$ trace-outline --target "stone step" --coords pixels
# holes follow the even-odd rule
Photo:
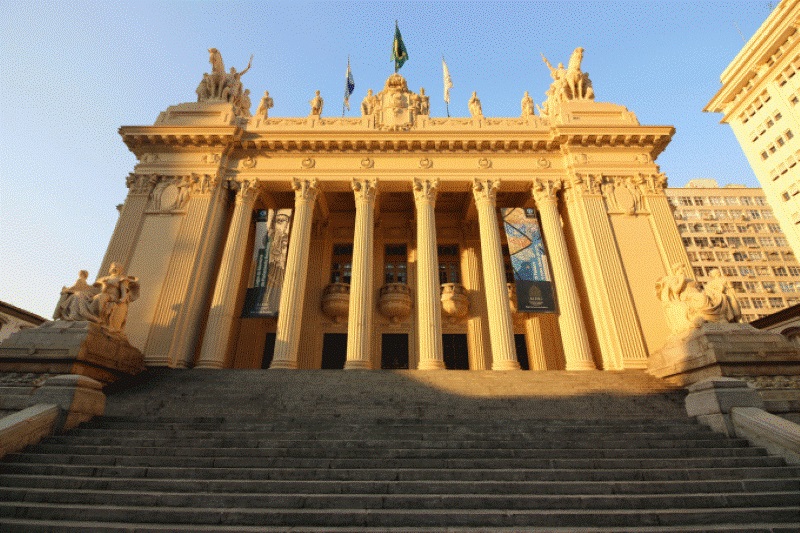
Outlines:
[[[682,438],[640,439],[605,439],[600,441],[574,440],[542,440],[518,439],[514,440],[414,439],[374,439],[366,440],[318,439],[309,440],[287,439],[261,439],[231,434],[229,436],[203,439],[194,439],[190,442],[193,448],[211,449],[218,448],[245,448],[278,447],[309,448],[325,447],[335,449],[355,448],[366,449],[376,449],[393,447],[410,449],[421,448],[452,449],[563,449],[578,450],[601,449],[660,448],[739,448],[748,446],[747,440],[734,438],[729,439],[717,434],[702,435],[691,439]],[[42,446],[57,446],[61,445],[98,447],[165,448],[177,450],[176,445],[183,442],[170,437],[120,439],[112,436],[96,437],[70,435],[66,436],[51,437],[43,441]]]
[[[333,456],[320,458],[303,456],[297,457],[266,456],[262,457],[189,457],[167,456],[114,456],[66,454],[62,455],[27,453],[7,455],[8,463],[68,464],[102,466],[126,466],[202,468],[313,468],[349,469],[411,468],[445,469],[456,468],[503,469],[514,468],[537,469],[650,469],[669,468],[675,464],[675,458],[556,458],[514,457],[510,458],[486,457],[457,457],[453,458],[421,457],[392,457],[376,458],[372,456],[351,458]],[[681,457],[681,466],[692,468],[708,468],[778,466],[785,464],[782,458],[766,456],[763,452],[755,456]],[[753,450],[746,447],[743,451]]]
[[[485,459],[489,456],[493,459],[637,459],[646,458],[673,459],[697,457],[743,457],[766,456],[766,451],[760,448],[742,447],[685,447],[663,448],[633,448],[561,449],[551,448],[539,449],[535,447],[511,449],[484,448],[478,449],[462,448],[392,447],[365,446],[360,448],[336,448],[318,444],[314,447],[268,446],[246,448],[196,447],[156,447],[68,445],[64,444],[58,445],[42,444],[26,448],[25,455],[55,455],[69,457],[94,456],[117,457],[162,457],[185,458],[269,458],[286,457],[328,459],[350,459],[368,456],[373,459]]]
[[[736,533],[797,533],[798,524],[761,523],[723,524],[705,524],[697,526],[687,526],[675,525],[663,527],[658,526],[610,527],[527,527],[521,526],[492,528],[459,526],[458,533],[541,533],[709,533],[713,532]],[[58,521],[58,533],[112,532],[121,531],[128,533],[169,532],[265,533],[284,533],[288,530],[281,526],[207,525],[156,524],[150,523],[143,524],[75,521]],[[407,526],[395,527],[313,527],[293,526],[291,532],[298,533],[453,533],[453,527],[411,527]],[[44,520],[0,518],[0,525],[5,533],[53,533],[53,521]]]
[[[677,468],[673,465],[654,469],[631,468],[592,469],[558,468],[528,469],[518,467],[485,469],[475,467],[459,468],[300,468],[292,466],[284,468],[203,468],[124,466],[105,466],[2,461],[0,465],[0,477],[7,474],[18,475],[124,477],[163,479],[233,480],[332,480],[355,481],[421,481],[425,480],[448,481],[665,481],[692,480],[742,480],[766,478],[793,479],[800,477],[800,466],[787,467],[779,461],[770,461],[769,465],[747,466],[734,461],[734,467],[692,468],[681,462],[682,467]]]
[[[0,502],[0,518],[31,518],[41,520],[101,521],[166,524],[270,526],[329,526],[400,527],[411,523],[418,527],[440,527],[481,526],[487,528],[525,526],[563,527],[584,526],[588,523],[605,527],[621,527],[751,523],[756,515],[760,522],[799,524],[800,506],[746,507],[682,509],[584,509],[562,510],[428,509],[370,509],[240,508],[192,508],[160,506],[138,507],[123,505],[92,505],[13,502]]]
[[[593,495],[469,494],[358,494],[320,493],[316,494],[294,493],[221,493],[165,492],[90,490],[68,490],[0,487],[0,501],[24,505],[35,503],[89,505],[108,505],[122,502],[129,507],[162,507],[290,509],[458,509],[559,510],[590,509],[606,510],[623,509],[646,509],[652,511],[660,509],[727,508],[744,507],[778,507],[800,505],[797,492],[762,492],[706,494],[661,494]]]
[[[709,479],[670,481],[467,481],[440,481],[434,480],[410,481],[294,480],[210,480],[173,478],[167,479],[147,478],[82,476],[50,476],[3,474],[0,478],[0,484],[5,487],[32,488],[63,490],[69,489],[155,492],[159,491],[233,493],[274,493],[411,494],[556,494],[582,495],[613,494],[710,494],[746,492],[800,492],[800,475],[795,478],[757,478],[744,480],[726,479]]]

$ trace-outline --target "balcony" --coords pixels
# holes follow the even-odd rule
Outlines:
[[[406,319],[410,316],[412,307],[412,301],[410,289],[405,283],[387,283],[380,289],[378,305],[379,312],[394,324],[398,323]]]
[[[469,306],[470,302],[464,286],[459,283],[446,283],[441,285],[441,300],[443,312],[450,322],[454,322],[465,317],[469,314]]]
[[[349,308],[350,286],[348,283],[335,282],[326,286],[323,293],[322,300],[322,310],[324,314],[330,318],[336,323],[340,323],[348,318]]]

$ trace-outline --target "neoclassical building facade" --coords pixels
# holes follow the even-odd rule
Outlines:
[[[139,161],[127,181],[129,190],[100,271],[115,261],[140,280],[141,297],[130,309],[126,333],[132,344],[144,352],[147,365],[202,368],[489,369],[571,370],[645,368],[648,354],[662,345],[669,331],[653,286],[676,262],[690,266],[664,192],[666,179],[654,162],[673,136],[673,127],[640,125],[634,113],[619,105],[595,102],[591,84],[579,65],[557,72],[546,101],[536,114],[526,93],[518,118],[484,118],[476,96],[469,118],[430,117],[425,94],[410,91],[403,76],[392,74],[381,92],[365,97],[360,118],[335,118],[322,115],[322,101],[314,99],[307,118],[269,117],[270,100],[267,93],[252,117],[238,76],[221,75],[212,50],[212,70],[198,87],[198,101],[169,107],[152,126],[124,126],[119,133]],[[517,306],[512,267],[500,209],[523,208],[537,216],[555,301],[555,313],[522,313]]]

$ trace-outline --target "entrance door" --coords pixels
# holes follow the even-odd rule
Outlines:
[[[517,359],[519,363],[522,370],[530,370],[526,340],[524,334],[515,334],[514,337]]]
[[[409,369],[408,334],[382,334],[381,361],[381,369]]]
[[[335,333],[324,334],[323,340],[322,369],[343,369],[346,360],[347,344],[347,334]]]
[[[276,339],[276,332],[266,333],[266,339],[263,354],[261,368],[263,369],[267,369],[269,368],[273,358]]]
[[[444,362],[447,369],[456,370],[469,370],[467,334],[442,334]]]

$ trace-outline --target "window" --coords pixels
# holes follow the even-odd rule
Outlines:
[[[718,261],[727,262],[733,261],[730,253],[728,252],[716,252],[716,257]]]
[[[768,153],[766,151],[762,151],[760,155],[762,160],[766,160],[768,157]]]
[[[682,237],[683,246],[686,248],[692,245],[692,238],[688,237]]]
[[[758,240],[760,245],[763,247],[769,247],[773,245],[773,241],[771,237],[760,237]]]
[[[749,281],[745,281],[744,284],[745,290],[748,292],[760,292],[759,282]]]
[[[771,281],[763,281],[762,284],[764,291],[770,293],[775,293],[776,291],[776,283]]]
[[[740,197],[740,204],[743,205],[753,205],[753,201],[751,197]]]
[[[783,252],[781,255],[783,260],[789,262],[793,262],[795,261],[795,257],[793,253],[794,252],[789,251],[787,252]]]
[[[700,238],[694,238],[694,242],[695,246],[702,248],[708,247],[709,246],[709,242],[708,238],[702,237]]]
[[[751,299],[754,308],[757,309],[761,309],[765,308],[766,304],[766,299],[761,297],[755,297]]]
[[[722,248],[726,247],[725,239],[722,237],[711,237],[710,242],[712,247],[715,247]]]
[[[699,206],[701,206],[706,205],[705,198],[701,197],[693,197],[694,205]]]
[[[788,269],[790,275],[794,277],[796,277],[800,276],[800,267],[796,266],[789,266]]]
[[[779,253],[774,251],[772,251],[767,253],[767,257],[769,261],[780,261],[781,258]]]
[[[755,238],[753,237],[744,237],[742,240],[744,245],[750,247],[757,247],[757,243]]]
[[[693,271],[695,278],[704,276],[704,271],[702,267],[693,267]]]
[[[714,256],[713,252],[707,251],[703,251],[705,252],[700,252],[700,259],[704,261],[714,261]]]
[[[687,225],[685,224],[678,224],[677,227],[680,234],[682,234],[687,233]]]
[[[407,248],[405,244],[389,244],[385,246],[385,283],[407,283]]]
[[[725,200],[726,205],[739,205],[739,201],[738,197],[726,197]]]
[[[746,253],[738,252],[734,252],[733,257],[734,261],[738,262],[742,262],[747,260],[747,255]]]
[[[782,308],[784,307],[784,303],[782,298],[780,297],[770,297],[769,300],[770,307],[775,308]]]
[[[736,248],[741,246],[742,244],[741,239],[738,237],[729,237],[727,238],[728,246]]]
[[[733,224],[727,223],[722,223],[721,226],[722,231],[726,233],[730,233],[735,231],[737,227]]]
[[[755,276],[755,272],[754,271],[751,267],[745,266],[740,266],[739,269],[741,276],[747,277],[748,276]]]
[[[749,226],[746,224],[737,224],[737,231],[740,233],[745,233],[749,232]]]
[[[763,256],[761,252],[759,251],[752,251],[748,253],[749,260],[752,261],[759,261],[763,260]]]
[[[758,210],[749,210],[747,213],[750,218],[754,220],[757,220],[762,218],[761,216],[761,212]]]
[[[711,267],[706,267],[705,270],[706,275],[711,276],[712,272],[719,269],[715,266],[709,266]]]
[[[687,256],[690,262],[694,263],[695,262],[698,260],[698,257],[696,252],[687,252]]]
[[[747,298],[738,298],[738,301],[740,305],[740,308],[745,309],[749,309],[751,308],[751,304],[749,299]]]
[[[331,283],[351,283],[352,266],[353,244],[334,244],[331,267]]]
[[[794,282],[785,282],[783,281],[779,283],[779,284],[781,291],[787,293],[791,293],[796,291],[796,287]]]
[[[438,249],[439,277],[440,283],[460,283],[460,266],[459,249],[458,245],[439,245]],[[512,283],[513,277],[506,281]]]
[[[730,212],[731,218],[736,219],[741,219],[743,215],[743,211],[738,209],[731,209]]]
[[[693,205],[690,197],[680,196],[682,197],[678,197],[678,201],[679,205],[684,206],[689,206]]]
[[[793,138],[793,134],[791,130],[789,128],[784,134],[787,140],[791,140]]]
[[[778,224],[773,223],[767,225],[770,232],[773,233],[781,233],[780,225]],[[776,244],[778,239],[776,236]]]
[[[724,210],[714,210],[714,215],[716,219],[721,220],[728,219],[729,217],[728,211]]]
[[[734,277],[738,275],[738,273],[736,267],[722,267],[722,271],[725,276],[728,277]]]
[[[770,210],[761,210],[761,215],[763,219],[773,219],[775,218],[773,212]]]
[[[742,282],[734,281],[735,282],[731,282],[731,284],[733,288],[736,293],[744,293],[743,283]]]
[[[751,228],[754,232],[759,233],[765,233],[767,228],[765,224],[761,223],[756,223],[751,225]]]
[[[757,275],[760,276],[769,276],[769,267],[763,266],[756,266],[755,269]]]
[[[709,201],[710,205],[717,206],[724,205],[724,201],[722,197],[714,196],[710,197],[709,196]]]
[[[773,271],[775,276],[778,276],[783,277],[788,275],[785,267],[781,266],[782,267],[773,267]]]

